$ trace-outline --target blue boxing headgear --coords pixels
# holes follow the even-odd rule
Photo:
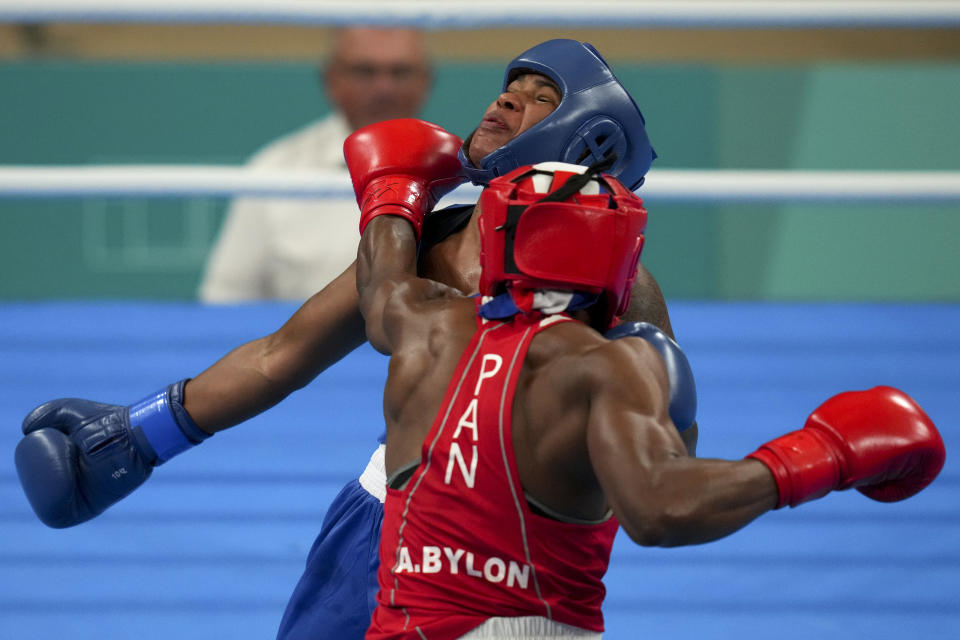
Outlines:
[[[479,168],[472,165],[467,153],[468,141],[460,150],[459,155],[464,175],[475,184],[486,185],[494,178],[508,173],[517,167],[545,161],[556,161],[589,166],[615,154],[617,159],[608,172],[632,190],[638,189],[656,156],[645,130],[645,120],[634,100],[614,75],[606,61],[592,45],[568,39],[554,39],[540,44],[521,54],[508,65],[504,78],[503,91],[519,74],[533,72],[550,78],[561,90],[560,106],[540,122],[483,158]]]

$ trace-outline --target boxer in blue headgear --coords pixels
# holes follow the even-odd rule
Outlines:
[[[465,142],[459,153],[464,175],[475,184],[486,185],[494,178],[521,166],[547,160],[589,165],[615,154],[616,160],[609,172],[632,190],[639,188],[656,155],[645,130],[645,120],[634,100],[615,76],[604,59],[592,45],[568,39],[555,39],[540,44],[519,55],[507,66],[503,86],[504,93],[517,77],[529,73],[542,75],[554,83],[561,93],[561,102],[552,113],[529,129],[482,158],[477,166],[471,161],[469,151],[473,133]]]

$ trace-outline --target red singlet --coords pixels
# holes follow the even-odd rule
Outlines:
[[[520,484],[513,451],[511,411],[517,379],[529,345],[536,332],[549,325],[572,319],[556,315],[531,321],[519,314],[509,322],[478,320],[479,328],[460,360],[434,424],[423,445],[420,464],[402,491],[388,488],[380,547],[378,604],[366,637],[371,640],[409,638],[446,639],[459,637],[491,617],[538,616],[594,631],[603,631],[601,605],[606,591],[602,582],[618,525],[614,517],[598,524],[569,524],[531,512]]]

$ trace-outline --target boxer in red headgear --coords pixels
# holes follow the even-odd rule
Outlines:
[[[416,234],[423,214],[404,197],[406,183],[437,184],[429,174],[377,176],[377,195],[387,183],[398,196],[394,207],[380,205],[363,220],[357,282],[369,343],[392,358],[385,390],[387,496],[380,548],[378,603],[367,639],[598,637],[602,629],[603,578],[618,525],[640,544],[668,546],[706,542],[734,532],[768,510],[821,497],[831,490],[855,487],[874,500],[891,501],[913,496],[935,478],[944,462],[944,447],[936,428],[910,397],[890,387],[839,394],[817,409],[802,429],[774,439],[742,461],[706,460],[690,458],[669,415],[670,392],[666,365],[654,346],[639,338],[608,340],[601,333],[626,304],[642,246],[647,214],[639,200],[612,177],[584,167],[549,162],[516,170],[493,180],[480,198],[481,298],[465,296],[447,285],[416,277]]]
[[[597,329],[606,330],[615,324],[615,318],[627,309],[641,251],[647,214],[639,198],[610,176],[594,176],[586,167],[548,161],[531,167],[522,167],[491,183],[481,196],[479,226],[481,241],[481,262],[480,292],[486,296],[502,296],[482,306],[482,313],[488,317],[507,317],[512,306],[526,314],[543,305],[548,296],[556,306],[557,295],[571,298],[563,310],[575,310],[602,300],[603,317]],[[501,311],[505,303],[508,313]]]

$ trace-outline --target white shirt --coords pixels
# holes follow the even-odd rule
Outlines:
[[[237,198],[231,205],[207,263],[198,296],[205,302],[224,303],[266,299],[304,300],[321,289],[351,264],[356,257],[359,240],[359,209],[354,199],[334,200]],[[253,156],[247,164],[251,168],[274,169],[283,168],[298,169],[341,170],[347,175],[341,146],[350,131],[342,116],[336,113],[312,123],[271,143]]]

